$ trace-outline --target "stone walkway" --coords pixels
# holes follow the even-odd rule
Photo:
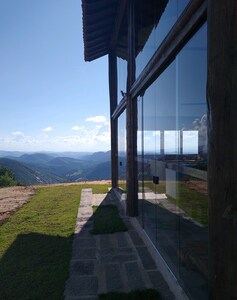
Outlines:
[[[92,189],[82,189],[80,205],[78,213],[73,244],[72,255],[69,278],[66,283],[64,295],[66,300],[93,300],[98,299],[99,294],[113,291],[126,292],[133,290],[139,290],[147,288],[155,288],[161,293],[162,299],[167,300],[175,299],[168,286],[158,269],[145,244],[131,224],[128,217],[126,217],[120,204],[111,197],[110,192],[106,195],[92,195]],[[117,205],[121,216],[128,227],[128,231],[111,234],[93,235],[90,232],[93,224],[92,219],[92,205],[104,205],[109,203]]]

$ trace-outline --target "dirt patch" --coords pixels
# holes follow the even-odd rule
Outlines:
[[[50,184],[36,185],[32,187],[38,188],[42,187],[57,186],[65,186],[76,185],[80,185],[89,184],[87,185],[94,184],[111,184],[111,180],[102,180],[98,181],[88,181],[76,182],[66,183]]]
[[[17,186],[18,187],[13,187],[1,188],[0,191],[0,225],[4,223],[14,212],[24,205],[35,192],[35,188],[30,186],[25,187]]]

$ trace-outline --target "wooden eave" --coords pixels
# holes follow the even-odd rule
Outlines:
[[[83,20],[84,55],[86,61],[90,61],[110,53],[112,48],[116,50],[116,55],[124,59],[128,60],[128,53],[127,49],[128,45],[127,18],[126,9],[128,0],[82,0]],[[135,8],[135,31],[136,35],[135,54],[136,56],[142,50],[153,28],[157,25],[162,14],[167,4],[168,0],[134,0]]]

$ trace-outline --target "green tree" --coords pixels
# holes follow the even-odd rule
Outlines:
[[[0,187],[6,187],[10,186],[23,185],[20,182],[15,180],[15,176],[12,170],[7,167],[3,166],[0,166]]]

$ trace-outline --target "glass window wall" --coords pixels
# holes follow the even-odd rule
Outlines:
[[[126,89],[127,77],[127,61],[120,58],[117,58],[117,62],[118,76],[118,100],[122,99],[123,97],[123,93],[126,93],[127,87]]]
[[[118,119],[118,187],[124,191],[126,191],[126,111],[124,111],[120,116]]]
[[[207,299],[208,255],[208,222],[207,175],[207,143],[206,86],[207,60],[206,43],[207,37],[205,24],[201,29],[196,33],[179,53],[176,58],[138,100],[138,143],[139,213],[139,220],[149,236],[192,300]]]
[[[163,40],[185,8],[190,1],[191,0],[169,0],[169,1],[164,1],[164,11],[157,25],[156,23],[155,16],[158,14],[154,13],[154,23],[153,21],[154,26],[143,49],[138,55],[136,59],[137,66],[136,71],[137,78],[141,72],[157,49]],[[143,1],[139,4],[144,7],[139,8],[140,15],[136,16],[141,24],[141,31],[137,31],[137,39],[138,43],[144,43],[144,40],[139,36],[143,36],[146,31],[148,30],[143,23],[147,19],[146,12],[146,7],[147,3]],[[154,12],[161,9],[160,5],[154,4]],[[138,44],[138,48],[142,48],[143,44],[139,45]],[[165,2],[167,2],[166,6]]]

